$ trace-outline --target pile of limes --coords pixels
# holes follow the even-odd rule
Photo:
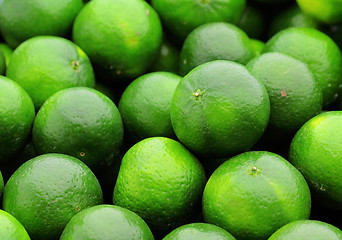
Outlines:
[[[342,240],[342,101],[342,0],[87,0],[0,0],[0,240]]]

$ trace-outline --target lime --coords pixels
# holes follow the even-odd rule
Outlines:
[[[255,56],[259,56],[261,53],[265,45],[265,43],[257,39],[250,39],[250,41],[251,45],[254,50],[255,54]]]
[[[78,86],[84,86],[93,87],[94,83],[94,73],[89,59],[81,49],[69,40],[58,37],[50,36],[38,36],[30,39],[21,44],[14,52],[8,66],[6,75],[21,85],[28,93],[31,97],[35,106],[36,110],[52,95],[58,91],[66,88]]]
[[[162,136],[165,137],[173,137],[175,136],[172,128],[170,116],[170,109],[171,101],[174,91],[181,79],[179,76],[172,73],[164,72],[157,72],[151,73],[139,77],[130,84],[123,93],[119,103],[119,110],[121,114],[125,128],[130,136],[135,140],[141,140],[148,137]]]
[[[323,104],[326,106],[335,101],[341,88],[342,75],[341,52],[332,39],[323,33],[313,28],[299,28],[289,28],[281,31],[275,35],[267,42],[263,52],[281,52],[289,55],[307,64],[309,68],[313,73],[321,88],[323,93]]]
[[[321,112],[322,106],[322,92],[312,73],[304,63],[289,56],[281,53],[273,52],[275,53],[265,53],[249,62],[247,67],[256,78],[263,82],[269,94],[271,109],[270,120],[270,124],[278,128],[286,130],[297,130],[308,120]]]
[[[270,112],[270,105],[268,95],[266,89],[262,83],[258,80],[243,66],[237,63],[221,60],[217,60],[200,65],[183,78],[176,89],[171,102],[171,122],[176,135],[182,143],[195,153],[212,157],[220,157],[234,154],[248,150],[256,143],[263,133],[268,123]]]
[[[0,223],[1,227],[0,232],[0,239],[5,240],[30,240],[30,238],[28,234],[22,224],[14,217],[8,213],[2,210],[0,210]]]
[[[332,225],[323,222],[311,220],[299,220],[287,224],[276,231],[268,240],[313,240],[311,239],[320,240],[342,240],[342,231]]]
[[[60,240],[73,240],[77,239],[88,240],[114,240],[155,240],[148,226],[139,216],[132,212],[119,206],[107,205],[99,205],[97,206],[91,207],[82,211],[71,219],[65,228],[61,236]]]
[[[8,45],[4,43],[0,43],[0,51],[1,49],[3,53],[5,58],[6,66],[8,66],[10,60],[13,53],[13,51]]]
[[[311,16],[320,21],[329,24],[338,23],[342,22],[342,0],[297,0],[297,3],[304,13],[306,13]]]
[[[322,113],[311,119],[301,127],[293,139],[290,150],[290,161],[304,176],[308,182],[311,188],[316,195],[316,200],[327,207],[342,209],[342,160],[341,156],[342,146],[342,140],[341,136],[342,132],[342,111],[332,111],[328,112]]]
[[[138,0],[93,0],[86,4],[76,18],[73,29],[73,39],[88,55],[93,63],[106,70],[108,70],[117,77],[129,77],[134,78],[144,73],[150,66],[158,55],[162,40],[162,27],[158,16],[154,9],[144,1]]]
[[[194,224],[190,224],[184,225],[174,230],[162,239],[165,240],[235,240],[235,238],[229,233],[223,229],[214,225],[206,223],[192,223]]]
[[[60,0],[56,1],[52,0],[1,0],[0,12],[1,32],[7,43],[14,48],[27,39],[35,36],[46,35],[52,35],[63,36],[67,34],[71,27],[75,17],[83,6],[83,0]]]
[[[145,220],[152,230],[158,233],[166,233],[175,228],[184,224],[194,218],[197,209],[200,205],[202,194],[206,179],[203,168],[198,160],[181,144],[174,140],[162,137],[153,137],[141,141],[129,149],[123,158],[116,184],[114,189],[113,200],[114,204],[128,209],[136,213]]]
[[[205,221],[220,226],[229,232],[238,239],[245,240],[250,239],[257,240],[267,239],[271,234],[284,225],[293,221],[309,218],[310,212],[311,201],[309,188],[303,176],[290,163],[280,156],[273,153],[260,151],[248,152],[236,156],[223,163],[211,176],[206,185],[203,195],[203,212]]]
[[[15,155],[19,151],[21,147],[24,147],[31,132],[31,128],[35,115],[34,107],[31,99],[24,89],[15,82],[5,77],[0,76],[0,142],[0,163],[8,160]]]
[[[152,0],[151,2],[154,9],[158,12],[165,27],[169,31],[180,39],[185,39],[190,32],[200,25],[211,22],[221,22],[219,21],[235,23],[239,20],[246,4],[246,0],[174,0]]]
[[[239,20],[236,25],[238,27],[244,31],[249,37],[254,38],[261,38],[263,35],[265,29],[266,23],[265,15],[261,9],[252,5],[248,4],[245,8]]]
[[[297,5],[295,5],[291,7],[287,9],[286,9],[275,16],[271,23],[269,27],[269,36],[272,36],[278,32],[284,29],[292,27],[304,27],[317,28],[319,27],[319,23],[314,19],[308,15],[302,12]]]
[[[179,59],[180,51],[178,48],[168,41],[164,39],[161,48],[159,55],[154,64],[151,66],[150,71],[154,72],[161,71],[171,72],[177,74],[178,74],[179,70]]]
[[[49,98],[43,105],[37,114],[33,128],[33,143],[39,154],[50,153],[60,153],[69,155],[77,158],[87,164],[90,168],[95,169],[105,166],[111,163],[116,152],[118,151],[123,139],[123,126],[120,114],[114,103],[107,97],[103,94],[93,89],[84,87],[76,87],[63,90],[58,92]]]
[[[20,166],[8,181],[4,189],[3,202],[3,209],[11,214],[21,222],[33,239],[41,240],[52,239],[58,239],[68,221],[77,213],[83,209],[102,203],[102,192],[98,181],[95,176],[87,166],[77,159],[70,156],[59,154],[45,154],[32,159]]]
[[[180,60],[180,72],[183,77],[185,75],[194,68],[204,63],[215,60],[229,60],[244,64],[248,63],[255,55],[254,50],[247,35],[239,28],[231,24],[222,22],[220,23],[208,23],[197,28],[189,34],[185,41],[181,51]]]

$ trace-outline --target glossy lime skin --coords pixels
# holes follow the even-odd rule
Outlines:
[[[15,82],[6,77],[0,76],[0,115],[2,116],[0,119],[0,161],[5,161],[7,160],[18,152],[20,148],[24,146],[30,134],[33,121],[35,116],[35,112],[33,104],[31,99],[24,89]]]
[[[254,145],[263,133],[268,123],[270,112],[270,103],[266,89],[262,83],[258,80],[243,66],[237,63],[221,60],[206,63],[194,69],[178,84],[171,102],[171,122],[176,135],[182,143],[195,153],[212,157],[220,157],[234,154],[245,151]]]
[[[303,12],[304,12],[316,19],[327,24],[341,23],[342,21],[342,1],[340,0],[297,0],[297,3]]]
[[[47,35],[65,36],[71,28],[71,27],[75,17],[83,6],[83,0],[61,0],[57,1],[51,0],[3,0],[1,4],[0,11],[1,32],[7,43],[13,48],[17,47],[22,42],[34,36]]]
[[[50,153],[61,153],[76,157],[85,163],[89,168],[96,169],[109,165],[113,160],[114,155],[119,149],[122,143],[123,137],[123,126],[120,114],[116,106],[110,99],[100,92],[90,88],[82,87],[64,89],[55,94],[47,100],[37,114],[33,128],[33,143],[39,154]]]
[[[164,39],[162,44],[161,47],[159,56],[151,67],[150,70],[152,72],[162,71],[171,72],[177,74],[178,74],[179,70],[179,63],[180,51],[178,48],[168,41]]]
[[[87,166],[77,159],[70,156],[59,154],[45,154],[32,159],[20,166],[8,181],[4,189],[3,202],[3,209],[11,214],[19,220],[33,239],[41,240],[52,239],[58,239],[64,228],[70,219],[77,213],[83,209],[102,203],[102,191],[98,181],[95,176]]]
[[[280,156],[273,153],[260,151],[248,152],[236,156],[223,163],[219,168],[214,171],[207,183],[203,195],[203,213],[205,221],[219,226],[225,229],[238,239],[245,240],[250,239],[259,240],[266,239],[274,232],[282,226],[295,220],[308,219],[310,214],[311,200],[309,188],[303,176],[290,163]],[[258,170],[253,173],[253,166]]]
[[[14,217],[10,214],[2,210],[0,210],[0,223],[1,227],[0,232],[0,239],[5,240],[30,240],[30,238],[28,234],[22,224]]]
[[[180,73],[183,77],[185,75],[194,68],[206,62],[217,60],[229,60],[244,64],[248,63],[255,55],[253,48],[247,35],[240,29],[232,24],[220,22],[221,23],[209,23],[196,28],[186,39],[182,48],[180,58]]]
[[[317,201],[326,206],[332,208],[342,209],[342,159],[341,155],[342,147],[342,141],[341,137],[342,131],[342,111],[332,111],[328,112],[322,113],[311,119],[301,127],[295,136],[291,144],[289,159],[292,164],[303,174],[314,193],[318,195]]]
[[[193,154],[177,141],[168,138],[160,137],[155,137],[142,140],[128,150],[123,158],[114,191],[113,198],[114,204],[128,209],[136,213],[143,218],[153,231],[166,234],[171,230],[186,223],[191,220],[198,209],[206,179],[203,167]]]
[[[182,78],[179,76],[172,73],[164,72],[154,72],[141,76],[133,81],[126,89],[122,95],[119,104],[119,110],[121,114],[125,128],[132,138],[137,140],[141,140],[148,137],[162,136],[165,137],[175,137],[171,123],[170,114],[170,107],[173,94],[178,84]]]
[[[278,32],[284,29],[292,27],[303,27],[318,28],[319,26],[319,22],[308,15],[302,12],[297,5],[294,5],[294,6],[290,8],[285,10],[276,16],[272,21],[269,28],[269,36],[272,36]]]
[[[319,83],[323,93],[323,104],[326,106],[333,102],[338,96],[340,89],[340,85],[342,82],[342,65],[341,63],[342,59],[341,52],[335,42],[329,37],[323,33],[313,28],[297,27],[299,28],[290,28],[280,31],[269,40],[263,50],[263,52],[279,52],[287,54],[307,64],[310,69]]]
[[[151,2],[153,7],[159,14],[163,23],[168,30],[177,37],[182,40],[184,40],[190,32],[199,26],[211,22],[227,22],[236,23],[239,19],[246,5],[246,0],[172,0],[152,0]]]
[[[265,53],[249,62],[246,67],[249,69],[254,76],[264,83],[269,95],[271,107],[270,124],[277,128],[287,130],[297,130],[308,120],[321,112],[323,99],[321,90],[312,73],[308,68],[306,64],[287,55],[275,52],[273,53]]]
[[[253,49],[254,49],[255,55],[255,56],[259,56],[261,53],[265,45],[265,43],[257,39],[250,39],[251,44]]]
[[[225,230],[217,226],[211,224],[205,223],[192,223],[194,224],[190,224],[184,225],[174,230],[173,231],[163,238],[163,240],[235,240],[235,238],[229,233]]]
[[[47,99],[56,92],[66,88],[81,86],[93,87],[95,79],[91,63],[87,56],[79,47],[69,40],[58,37],[50,36],[39,36],[30,39],[21,44],[14,52],[7,70],[6,75],[21,85],[28,93],[32,99],[37,111]]]
[[[268,240],[313,240],[311,239],[320,240],[342,240],[342,231],[332,225],[323,222],[311,220],[299,220],[287,224],[279,229],[274,233],[272,235]]]
[[[114,76],[119,77],[128,77],[132,78],[140,76],[149,68],[159,53],[162,40],[162,28],[160,20],[156,12],[149,4],[144,1],[138,0],[97,0],[88,2],[76,18],[73,29],[73,36],[74,42],[80,46],[87,54],[94,63],[104,69],[111,71]]]
[[[88,240],[113,240],[111,239],[120,240],[155,240],[147,224],[136,214],[124,208],[118,206],[108,205],[98,205],[84,210],[71,219],[63,231],[60,240],[73,240],[77,239]]]
[[[238,27],[246,33],[249,37],[254,38],[261,38],[264,32],[266,24],[265,14],[261,11],[261,8],[254,7],[253,5],[247,5],[244,10],[239,20],[236,25]]]

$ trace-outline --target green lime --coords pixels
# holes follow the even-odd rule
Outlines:
[[[245,8],[239,20],[236,25],[238,27],[244,31],[249,37],[254,38],[261,38],[263,35],[265,29],[266,23],[265,15],[261,9],[252,5],[248,4]]]
[[[61,236],[60,240],[73,240],[77,239],[88,240],[129,240],[155,240],[147,224],[136,214],[124,208],[118,206],[108,205],[99,205],[97,206],[91,207],[82,211],[71,219],[65,228]]]
[[[182,143],[195,153],[212,157],[223,157],[245,151],[252,147],[256,143],[263,133],[268,123],[270,112],[270,104],[268,95],[266,89],[263,84],[252,75],[243,65],[233,62],[218,60],[203,64],[199,66],[186,75],[178,85],[173,96],[171,103],[171,122],[176,135]]]
[[[317,28],[319,27],[319,23],[314,19],[308,15],[302,12],[297,5],[295,5],[281,12],[277,15],[275,17],[272,21],[269,27],[269,36],[273,36],[274,35],[278,32],[284,29],[292,27],[304,27]]]
[[[342,111],[332,111],[328,112],[322,113],[311,119],[301,127],[293,139],[290,150],[289,161],[303,174],[314,193],[320,203],[328,207],[342,209],[342,159],[340,154],[342,151],[342,140],[341,136],[342,132]]]
[[[332,39],[323,33],[313,28],[303,28],[300,27],[296,28],[289,28],[281,31],[272,37],[266,44],[262,52],[281,52],[289,55],[307,64],[309,68],[313,73],[321,88],[323,93],[323,105],[326,106],[330,104],[336,100],[342,86],[342,67],[341,60],[342,62],[341,52]]]
[[[28,93],[31,97],[37,111],[45,101],[52,95],[58,91],[69,87],[82,86],[93,87],[94,83],[94,73],[89,59],[79,47],[70,41],[59,37],[49,36],[40,36],[29,39],[16,48],[7,69],[6,75],[21,85]]]
[[[164,39],[161,48],[159,55],[159,56],[155,61],[155,63],[151,66],[150,71],[154,72],[161,71],[171,72],[177,74],[178,74],[179,70],[179,64],[180,50],[175,46],[168,41]]]
[[[59,154],[45,154],[32,159],[20,166],[8,181],[5,187],[3,197],[3,209],[11,214],[21,222],[31,237],[37,240],[58,239],[64,228],[68,222],[72,217],[83,209],[102,203],[102,192],[98,181],[95,176],[87,166],[77,159],[70,156]]]
[[[189,34],[185,41],[180,54],[180,73],[183,77],[194,68],[206,62],[217,60],[228,60],[237,62],[243,64],[247,64],[251,59],[255,57],[255,53],[248,37],[242,30],[232,24],[220,22],[221,23],[208,23],[197,28]]]
[[[297,3],[303,12],[306,13],[316,19],[327,24],[340,23],[342,22],[342,0],[297,0]]]
[[[259,56],[261,53],[265,45],[265,43],[257,39],[250,39],[250,41],[251,45],[254,50],[255,54],[255,56]]]
[[[141,140],[148,137],[162,136],[165,137],[175,137],[171,123],[170,112],[171,99],[176,88],[181,79],[179,76],[172,73],[164,72],[154,72],[156,73],[151,73],[141,76],[132,82],[126,89],[122,95],[119,104],[119,110],[121,114],[125,128],[130,136],[135,140]]]
[[[272,235],[268,240],[325,240],[342,240],[342,231],[334,226],[320,221],[308,220],[299,220],[287,224],[279,229],[274,233]]]
[[[5,58],[6,66],[8,66],[12,55],[13,54],[13,50],[6,44],[4,43],[0,43],[0,51],[1,49],[3,53]]]
[[[173,229],[186,223],[195,217],[196,211],[200,205],[202,194],[206,179],[203,167],[193,154],[188,151],[183,145],[174,140],[162,137],[153,137],[141,141],[129,149],[123,158],[116,184],[114,189],[113,200],[114,204],[128,209],[136,213],[145,220],[152,230],[158,233],[166,233]]]
[[[211,224],[205,223],[192,223],[194,224],[190,224],[184,225],[174,230],[162,239],[165,240],[236,240],[232,235],[225,230],[217,226]]]
[[[203,212],[205,221],[220,226],[229,232],[239,240],[262,240],[266,239],[279,228],[288,223],[297,220],[308,219],[310,214],[311,200],[309,188],[304,178],[297,169],[292,166],[287,160],[273,153],[261,151],[255,151],[253,152],[247,152],[236,156],[223,163],[211,176],[206,185],[203,195]]]
[[[0,163],[8,160],[16,154],[17,154],[20,149],[25,146],[27,140],[31,132],[32,125],[35,115],[34,107],[31,99],[24,89],[15,82],[5,77],[0,76],[0,142]]]
[[[2,210],[0,210],[0,223],[1,227],[0,232],[0,239],[3,240],[30,240],[30,238],[28,234],[22,224],[14,217],[10,214]]]
[[[117,77],[128,77],[132,78],[137,77],[145,72],[154,61],[159,53],[162,40],[162,30],[161,23],[157,14],[153,8],[145,1],[137,0],[93,0],[86,4],[75,19],[73,30],[73,39],[88,55],[93,63],[112,73]]]
[[[56,1],[52,0],[1,0],[0,13],[1,31],[4,38],[9,45],[14,48],[27,39],[36,36],[47,35],[65,36],[70,30],[75,17],[83,6],[83,0],[60,0]]]
[[[35,119],[32,133],[34,146],[40,154],[49,153],[60,153],[69,155],[79,159],[92,169],[96,169],[110,164],[113,160],[114,155],[119,149],[122,143],[123,137],[123,126],[120,114],[116,106],[110,99],[100,92],[90,88],[82,87],[64,89],[58,92],[49,98],[43,105],[37,114]]]
[[[180,39],[185,39],[190,32],[199,26],[211,22],[226,22],[235,23],[239,20],[246,5],[246,0],[175,0],[152,0],[151,2],[154,9],[158,12],[165,27],[169,31]]]
[[[280,129],[289,130],[297,130],[308,120],[321,112],[322,106],[322,92],[312,73],[308,68],[306,64],[287,55],[275,52],[273,53],[267,53],[263,54],[249,62],[246,67],[249,69],[254,76],[264,83],[269,95],[271,108],[270,120],[270,124]]]

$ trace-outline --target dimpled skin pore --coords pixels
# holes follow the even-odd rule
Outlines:
[[[114,191],[113,200],[114,204],[131,210],[136,213],[144,219],[153,231],[163,232],[166,233],[175,228],[185,223],[191,219],[200,203],[203,189],[206,179],[203,168],[198,160],[182,145],[178,142],[174,140],[162,137],[156,137],[143,140],[138,143],[128,150],[123,159],[121,165]]]
[[[87,166],[77,159],[66,155],[58,154],[45,154],[30,160],[17,169],[6,184],[3,197],[3,209],[11,214],[21,222],[31,237],[38,240],[54,239],[58,239],[68,221],[77,213],[83,209],[102,203],[102,191],[98,181],[95,176]]]

